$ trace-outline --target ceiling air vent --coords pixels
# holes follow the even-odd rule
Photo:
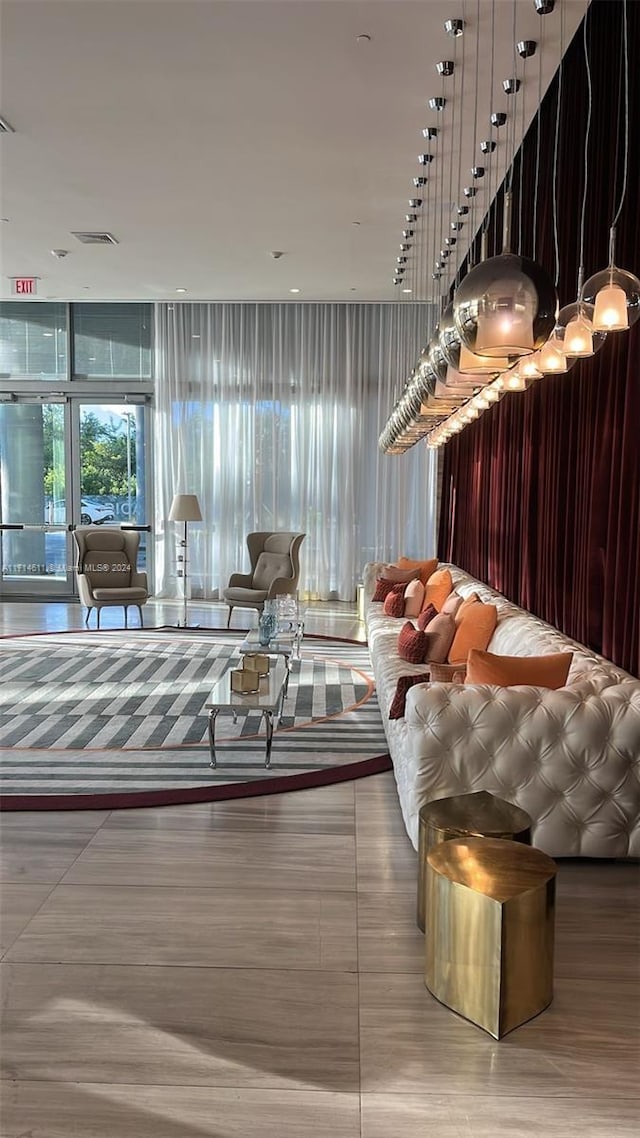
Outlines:
[[[99,245],[111,245],[118,244],[118,240],[110,233],[106,232],[80,232],[72,231],[72,235],[76,237],[82,244]]]
[[[15,130],[11,124],[4,118],[0,115],[0,133],[15,133]]]

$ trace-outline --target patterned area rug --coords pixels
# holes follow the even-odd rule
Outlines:
[[[387,749],[366,644],[305,636],[300,661],[294,662],[280,726],[274,733],[270,770],[264,769],[265,731],[259,711],[239,716],[236,725],[230,713],[220,712],[216,728],[217,769],[210,768],[206,708],[214,683],[229,668],[239,664],[241,635],[223,631],[132,630],[46,634],[0,640],[0,803],[3,809],[115,807],[226,798],[322,784],[389,768]]]

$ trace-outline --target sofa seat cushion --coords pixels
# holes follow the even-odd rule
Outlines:
[[[468,654],[466,683],[489,684],[505,687],[523,685],[532,685],[549,689],[559,689],[566,685],[572,658],[572,652],[552,653],[541,656],[514,657],[510,656],[500,656],[489,652],[472,649]]]
[[[134,603],[147,601],[148,593],[144,588],[133,586],[128,587],[119,588],[102,587],[104,588],[93,588],[93,597],[98,601],[112,601],[118,604]]]
[[[237,587],[232,587],[224,590],[224,596],[227,601],[231,601],[239,607],[246,603],[250,606],[264,602],[267,598],[268,594],[268,590],[260,590],[251,588]]]

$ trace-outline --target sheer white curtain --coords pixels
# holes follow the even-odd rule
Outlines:
[[[403,553],[431,555],[435,550],[436,455],[421,442],[403,457],[381,455],[376,440],[429,333],[433,314],[428,304],[157,304],[156,309],[155,493],[156,497],[156,593],[168,596],[177,595],[174,527],[167,520],[173,493],[196,493],[205,521],[189,525],[189,539],[193,595],[213,598],[226,586],[231,572],[248,568],[245,534],[254,530],[289,530],[307,533],[301,551],[300,594],[309,598],[353,600],[364,562]]]

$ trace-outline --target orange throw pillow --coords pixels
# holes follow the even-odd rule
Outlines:
[[[405,570],[416,569],[420,570],[420,580],[424,586],[431,576],[436,570],[438,565],[438,558],[421,561],[408,558],[403,556],[398,559],[397,564],[398,567]]]
[[[426,586],[422,608],[425,609],[429,604],[433,604],[439,613],[444,603],[453,590],[453,582],[451,574],[448,569],[440,569],[433,573],[429,579]]]
[[[521,657],[501,656],[473,648],[469,653],[467,666],[466,683],[486,683],[504,687],[522,685],[530,685],[552,689],[557,689],[565,686],[573,656],[571,652],[550,654],[537,657]]]
[[[459,623],[455,620],[457,625],[453,642],[449,651],[448,662],[452,664],[457,663],[466,663],[469,652],[473,649],[486,650],[497,624],[497,606],[478,602],[467,606]]]

